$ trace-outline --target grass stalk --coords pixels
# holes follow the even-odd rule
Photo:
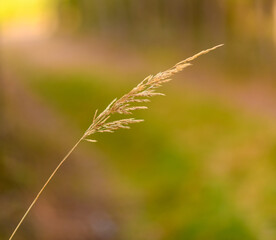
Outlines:
[[[58,165],[51,174],[50,176],[45,183],[36,196],[28,208],[19,222],[15,228],[9,239],[10,240],[12,239],[20,226],[23,222],[26,217],[36,202],[40,196],[41,194],[52,179],[56,173],[63,164],[75,149],[83,139],[83,137],[77,141],[77,142],[70,150],[66,155],[60,162]]]
[[[118,129],[130,129],[129,125],[133,123],[138,123],[143,121],[142,119],[126,118],[114,121],[107,121],[114,113],[118,114],[127,115],[132,114],[134,110],[138,110],[147,109],[147,106],[137,106],[137,104],[143,104],[150,101],[149,98],[160,95],[161,96],[165,95],[155,90],[160,87],[164,84],[172,80],[170,77],[186,68],[191,65],[190,62],[202,55],[209,53],[217,48],[222,46],[222,44],[209,49],[201,51],[193,56],[186,59],[178,63],[166,71],[160,72],[155,75],[151,75],[147,77],[129,92],[118,99],[116,97],[99,115],[97,109],[95,113],[91,124],[88,128],[83,135],[60,162],[53,172],[51,174],[32,202],[15,228],[10,237],[9,240],[12,240],[14,236],[18,229],[21,225],[32,208],[37,201],[44,190],[60,168],[67,159],[80,143],[83,139],[90,142],[95,142],[97,141],[87,137],[94,134],[98,132],[107,132],[111,133]]]

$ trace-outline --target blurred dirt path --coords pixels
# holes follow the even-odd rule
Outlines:
[[[143,55],[136,51],[125,46],[116,46],[102,40],[88,39],[76,39],[72,40],[58,39],[50,39],[41,41],[17,42],[7,45],[7,48],[20,59],[38,68],[61,70],[75,69],[87,71],[93,71],[98,70],[122,73],[145,73],[145,76],[157,68],[156,66],[152,66]],[[219,98],[227,104],[231,104],[244,110],[260,116],[275,119],[276,117],[276,87],[271,80],[267,81],[264,77],[248,76],[249,79],[232,79],[224,73],[218,71],[209,64],[209,66],[202,66],[198,67],[194,70],[187,71],[180,76],[183,80],[178,82],[178,84],[197,92]],[[159,70],[167,67],[169,66],[160,66]]]
[[[207,71],[189,72],[185,79],[190,79],[187,81],[181,81],[181,84],[185,87],[202,94],[220,99],[223,103],[240,109],[250,114],[269,120],[276,120],[276,86],[271,80],[264,77],[249,76],[245,79],[231,79],[231,76],[218,72],[211,71],[205,70]]]
[[[141,56],[139,56],[138,52],[122,46],[119,47],[103,40],[87,39],[68,39],[57,38],[53,39],[46,39],[23,41],[15,41],[5,42],[5,51],[13,54],[20,59],[41,68],[52,70],[67,70],[71,68],[74,69],[86,71],[100,69],[104,71],[109,70],[121,72],[131,72],[143,69],[146,66]]]

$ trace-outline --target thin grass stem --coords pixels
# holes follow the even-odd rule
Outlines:
[[[11,240],[24,220],[34,205],[37,201],[41,194],[52,179],[55,175],[59,169],[71,154],[83,139],[83,137],[81,137],[78,141],[70,150],[64,158],[63,158],[55,169],[45,183],[36,196],[33,201],[30,205],[17,225],[10,237],[9,240]]]
[[[178,63],[166,71],[160,72],[155,75],[151,75],[147,77],[129,92],[118,99],[116,97],[99,115],[97,109],[94,115],[92,122],[84,134],[61,161],[52,173],[41,189],[38,193],[33,201],[17,225],[10,237],[9,240],[11,240],[34,205],[46,187],[59,169],[79,144],[82,140],[86,140],[90,142],[95,142],[96,140],[88,138],[89,136],[94,134],[98,132],[100,133],[107,132],[112,133],[118,129],[130,129],[129,125],[134,123],[138,123],[143,121],[142,119],[128,118],[118,120],[114,121],[106,121],[114,114],[132,114],[136,110],[147,109],[147,106],[142,106],[130,105],[130,103],[134,103],[149,102],[149,98],[155,96],[164,96],[164,94],[155,91],[155,90],[163,85],[161,84],[171,81],[171,77],[175,74],[182,71],[185,68],[191,65],[190,62],[200,56],[208,53],[223,45],[218,45],[214,47],[203,51]]]

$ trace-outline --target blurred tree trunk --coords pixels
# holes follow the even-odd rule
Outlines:
[[[274,0],[272,5],[273,13],[273,21],[272,19],[273,23],[272,25],[273,27],[273,36],[275,46],[276,44],[276,0]]]
[[[4,118],[4,82],[2,68],[3,54],[2,49],[2,45],[1,28],[1,24],[0,27],[0,173],[1,171],[1,164],[3,156],[3,148],[5,127]]]
[[[225,4],[226,4],[225,10],[226,8],[225,15],[226,23],[225,27],[226,31],[226,41],[232,41],[232,37],[236,35],[234,34],[235,30],[235,16],[236,18],[235,11],[235,1],[231,0],[227,0]]]

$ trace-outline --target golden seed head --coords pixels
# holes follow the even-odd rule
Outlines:
[[[163,93],[156,92],[156,89],[162,86],[163,84],[172,80],[170,77],[179,72],[180,72],[187,67],[191,66],[190,62],[194,60],[200,56],[208,53],[224,45],[222,44],[209,49],[201,51],[201,52],[178,63],[166,71],[160,72],[155,75],[150,75],[141,82],[128,93],[124,95],[119,99],[115,98],[106,108],[106,109],[97,116],[97,109],[94,115],[92,123],[86,131],[84,135],[84,139],[91,142],[95,142],[96,140],[87,139],[88,136],[93,134],[97,132],[113,132],[118,129],[130,129],[129,124],[142,122],[143,120],[133,118],[123,119],[115,121],[107,122],[111,115],[116,113],[125,115],[132,114],[136,110],[147,109],[147,106],[131,106],[132,103],[141,103],[150,101],[148,98],[155,96],[164,96]]]

